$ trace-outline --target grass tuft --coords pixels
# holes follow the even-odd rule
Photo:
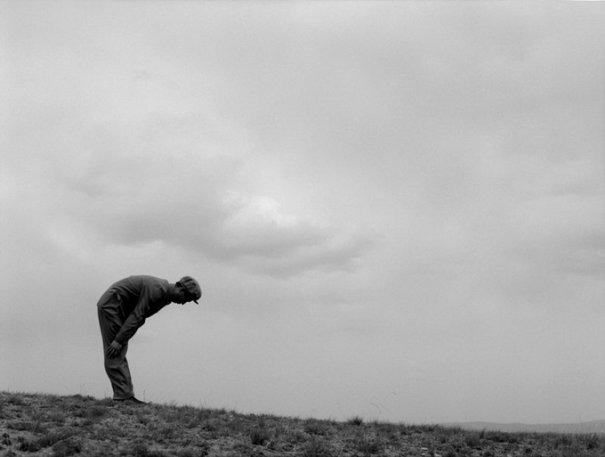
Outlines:
[[[362,418],[358,416],[356,416],[350,419],[346,422],[350,425],[359,426],[363,425],[364,422]]]
[[[310,435],[314,435],[323,436],[328,434],[329,426],[325,422],[311,419],[306,421],[304,427],[304,431]]]
[[[375,436],[361,435],[355,440],[354,444],[354,448],[358,451],[364,455],[372,455],[380,453],[384,448],[382,441]]]
[[[81,452],[82,450],[82,445],[80,441],[70,437],[66,439],[60,441],[56,443],[52,446],[53,457],[68,457]]]
[[[302,456],[305,457],[331,457],[335,455],[329,443],[322,439],[314,438],[304,446]]]
[[[84,417],[91,419],[100,419],[106,416],[107,416],[108,412],[109,411],[107,407],[103,406],[96,405],[92,405],[92,406],[87,407],[84,412]]]
[[[143,441],[144,440],[137,440],[121,453],[121,456],[128,457],[168,457],[168,455],[162,451],[154,450],[150,450],[148,444]]]
[[[269,443],[271,437],[269,432],[266,428],[262,427],[258,427],[253,430],[250,434],[250,438],[253,445],[263,446]]]

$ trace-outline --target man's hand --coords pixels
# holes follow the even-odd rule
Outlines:
[[[113,341],[108,347],[106,351],[106,355],[110,358],[114,358],[119,355],[119,354],[122,349],[123,345],[115,341]]]

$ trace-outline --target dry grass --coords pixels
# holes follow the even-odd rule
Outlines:
[[[438,426],[422,426],[379,423],[364,423],[358,416],[346,422],[276,417],[265,415],[244,415],[229,411],[159,405],[115,405],[109,400],[99,400],[78,395],[67,397],[0,392],[0,457],[35,456],[66,457],[74,455],[97,457],[265,457],[277,456],[308,457],[393,457],[397,456],[440,457],[593,457],[605,455],[605,435],[511,434],[499,432],[476,432]]]

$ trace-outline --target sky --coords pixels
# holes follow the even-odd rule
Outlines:
[[[421,423],[472,421],[544,423],[605,419],[605,4],[597,2],[399,2],[307,1],[197,2],[0,1],[0,277],[0,390],[109,397],[95,303],[111,283],[133,274],[149,274],[175,282],[184,274],[198,278],[204,292],[200,304],[171,305],[148,320],[131,341],[128,356],[137,396],[148,401],[303,417]]]

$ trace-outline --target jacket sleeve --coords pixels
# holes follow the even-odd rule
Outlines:
[[[117,342],[123,345],[130,339],[145,322],[145,321],[148,316],[152,301],[154,298],[152,293],[149,287],[144,286],[141,291],[139,299],[132,312],[127,317],[114,339]]]
[[[146,318],[146,311],[145,313],[146,303],[143,301],[139,301],[131,314],[127,318],[113,340],[123,345],[130,339],[145,322]]]

